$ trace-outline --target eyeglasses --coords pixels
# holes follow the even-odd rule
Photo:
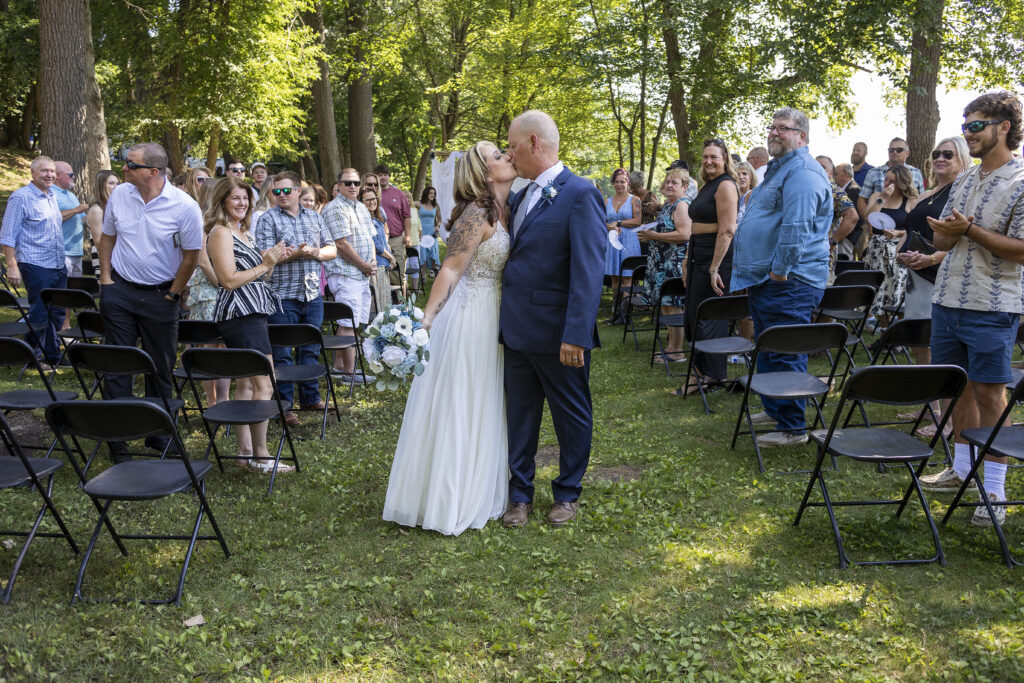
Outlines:
[[[898,153],[902,153],[908,151],[907,148],[901,147],[889,147],[888,152],[893,154]]]
[[[946,160],[951,160],[955,156],[955,152],[950,150],[934,150],[931,154],[932,160],[938,160],[940,157]]]
[[[962,132],[979,133],[990,125],[1002,123],[1005,120],[976,120],[961,125]]]
[[[244,167],[231,167],[227,169],[227,171],[233,173],[244,173],[245,169]]]
[[[769,125],[766,130],[769,135],[774,132],[779,135],[783,134],[790,131],[798,131],[802,130],[798,128],[779,125]]]
[[[207,180],[210,178],[206,177],[197,176],[194,181],[198,184],[202,184]]]
[[[287,196],[291,194],[296,188],[275,188],[271,190],[271,191],[274,196],[278,196],[283,195]]]
[[[358,180],[343,180],[338,183],[348,187],[357,187],[362,183]]]
[[[129,160],[125,162],[125,167],[130,170],[147,169],[157,170],[161,170],[159,167],[140,164]]]
[[[363,203],[375,203],[378,201],[377,197],[366,197],[362,198]]]

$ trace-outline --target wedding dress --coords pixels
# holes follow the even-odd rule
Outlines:
[[[422,375],[413,379],[392,466],[382,519],[456,536],[468,528],[478,529],[505,512],[508,490],[507,431],[503,382],[503,349],[498,343],[501,276],[510,248],[510,236],[499,223],[493,235],[479,245],[467,268],[431,327],[430,361]]]

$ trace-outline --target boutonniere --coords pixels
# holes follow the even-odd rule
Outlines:
[[[541,198],[546,204],[550,204],[553,199],[558,196],[559,190],[554,185],[553,181],[547,184],[541,191]]]

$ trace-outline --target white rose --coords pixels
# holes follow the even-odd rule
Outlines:
[[[396,332],[404,336],[412,335],[412,322],[407,316],[402,316],[394,323]]]
[[[400,309],[394,307],[389,310],[389,315],[393,317],[397,317],[401,316],[401,312]]]
[[[419,308],[413,307],[413,318],[418,321],[418,320],[422,320],[424,316],[424,311]]]
[[[381,361],[389,367],[393,368],[401,363],[404,359],[406,354],[404,350],[394,345],[385,347],[381,355]]]
[[[429,334],[426,329],[421,328],[413,332],[412,337],[413,340],[417,346],[423,346],[427,344],[429,340]]]
[[[403,341],[409,351],[415,352],[419,345],[415,341],[413,336],[409,335],[403,336]]]

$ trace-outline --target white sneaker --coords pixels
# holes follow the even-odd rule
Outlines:
[[[784,432],[772,432],[763,434],[757,436],[757,443],[760,448],[766,448],[804,444],[808,442],[808,437],[806,433],[800,434],[795,434]]]
[[[775,424],[776,420],[768,415],[765,410],[751,415],[751,421],[754,426],[761,425]]]
[[[923,476],[919,478],[921,488],[928,491],[937,492],[956,493],[964,482],[952,468],[947,468],[933,475]],[[972,481],[968,489],[977,493],[977,485]]]
[[[987,508],[983,505],[976,508],[971,521],[973,525],[984,527],[992,527],[993,523]],[[993,509],[995,513],[996,519],[1000,525],[1004,524],[1006,520],[1006,506],[994,504],[998,500],[995,494],[988,493],[989,500],[993,503]]]

